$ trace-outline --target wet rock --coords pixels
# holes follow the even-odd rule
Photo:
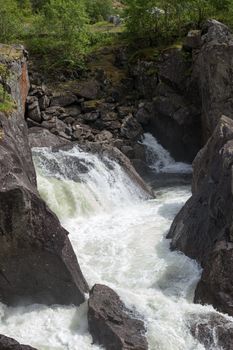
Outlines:
[[[52,147],[66,144],[69,142],[59,137],[58,137],[50,132],[51,131],[41,128],[37,127],[33,127],[29,129],[28,136],[29,140],[29,144],[31,148],[36,147]]]
[[[0,349],[3,350],[36,350],[36,349],[26,345],[21,345],[20,343],[13,339],[5,336],[4,335],[0,335]]]
[[[124,119],[121,128],[121,135],[129,139],[136,139],[140,137],[143,133],[143,130],[141,126],[137,121],[132,115],[130,115]]]
[[[232,343],[233,335],[233,322],[229,319],[224,317],[219,314],[212,312],[214,313],[196,315],[192,315],[192,320],[189,322],[191,323],[190,327],[193,337],[197,339],[200,343],[204,345],[206,349],[214,349],[233,350],[233,341]]]
[[[219,122],[212,136],[206,145],[198,154],[193,163],[193,171],[192,196],[176,217],[171,227],[168,237],[172,239],[171,248],[180,250],[190,257],[198,260],[201,264],[203,268],[203,273],[195,294],[195,302],[207,303],[212,304],[219,310],[227,313],[233,316],[233,293],[232,289],[233,281],[231,270],[233,259],[232,206],[232,174],[233,152],[233,121],[226,117],[222,117]]]
[[[116,293],[108,287],[103,285],[95,285],[90,292],[90,298],[88,304],[88,318],[89,330],[93,338],[93,342],[104,346],[108,350],[144,350],[148,349],[148,344],[145,335],[146,330],[144,324],[141,320],[135,318],[128,308],[127,309]]]

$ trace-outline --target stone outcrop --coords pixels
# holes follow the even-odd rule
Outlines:
[[[193,71],[191,76],[189,89],[191,94],[196,102],[202,104],[202,126],[204,141],[208,140],[215,128],[222,114],[226,115],[232,118],[233,114],[233,99],[232,95],[233,87],[232,76],[231,78],[233,67],[233,36],[228,27],[214,20],[210,20],[203,26],[201,39],[198,37],[198,43],[201,40],[201,46],[199,50],[193,50]]]
[[[131,65],[130,72],[134,80],[134,89],[138,92],[138,96],[141,100],[135,115],[138,122],[142,125],[144,130],[153,134],[157,139],[171,154],[177,160],[191,162],[194,158],[201,147],[202,143],[201,136],[201,113],[200,104],[193,104],[192,100],[187,94],[192,67],[192,59],[191,53],[185,51],[181,48],[171,48],[157,53],[157,58],[150,62],[145,62],[141,60]]]
[[[171,248],[180,250],[190,257],[198,260],[203,268],[202,276],[195,293],[195,301],[197,302],[213,304],[218,309],[233,316],[233,289],[232,291],[233,279],[231,269],[233,261],[233,234],[232,230],[233,210],[232,176],[233,152],[233,120],[223,116],[220,120],[212,136],[204,147],[199,153],[194,161],[193,165],[194,171],[193,175],[192,196],[176,217],[171,227],[168,237],[172,239]]]
[[[90,292],[90,298],[88,302],[88,318],[89,330],[92,336],[94,343],[102,345],[108,350],[144,350],[149,349],[145,335],[146,330],[143,322],[135,317],[131,311],[127,309],[116,293],[108,287],[103,285],[95,285]]]
[[[0,46],[0,61],[7,65],[11,72],[10,76],[9,85],[11,96],[15,103],[11,110],[0,114],[0,237],[0,301],[9,305],[20,303],[71,304],[78,305],[84,301],[84,293],[88,292],[88,287],[80,269],[68,237],[68,232],[62,228],[56,216],[49,209],[41,198],[36,187],[36,177],[29,145],[27,128],[24,118],[24,108],[29,87],[26,62],[23,47],[4,47],[4,51]]]
[[[0,349],[3,350],[36,350],[36,349],[26,345],[21,345],[20,343],[13,339],[5,336],[4,335],[0,335]]]
[[[233,350],[233,341],[232,343],[233,335],[233,322],[226,318],[214,312],[209,314],[192,315],[190,323],[191,334],[202,344],[204,345],[206,349],[216,349]]]

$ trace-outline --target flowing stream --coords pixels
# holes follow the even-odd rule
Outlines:
[[[135,309],[144,320],[148,331],[147,336],[151,350],[200,350],[205,349],[190,335],[189,322],[191,315],[205,314],[214,310],[210,307],[204,307],[192,303],[195,287],[200,277],[201,270],[197,264],[180,253],[169,251],[169,241],[164,238],[175,215],[190,196],[190,188],[185,186],[156,189],[156,199],[148,199],[148,195],[138,188],[117,163],[82,151],[76,147],[71,150],[53,153],[48,149],[34,149],[34,157],[37,171],[39,190],[42,196],[59,217],[64,227],[68,230],[82,270],[90,286],[96,283],[103,283],[113,288],[127,305]],[[36,347],[40,350],[92,350],[101,349],[93,344],[88,331],[86,314],[88,305],[85,303],[78,308],[72,306],[66,307],[58,306],[48,307],[39,305],[11,308],[1,305],[0,310],[0,333],[13,337],[22,342]],[[147,147],[150,166],[158,172],[190,172],[190,166],[180,163],[176,163],[151,135],[147,134],[143,142]]]

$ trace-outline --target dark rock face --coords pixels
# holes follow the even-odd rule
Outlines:
[[[232,343],[233,335],[233,324],[231,321],[216,313],[212,313],[208,314],[200,314],[198,318],[194,314],[190,327],[192,335],[202,344],[204,345],[206,349],[212,349],[212,348],[216,349],[233,350],[233,341]]]
[[[22,345],[18,343],[18,342],[11,338],[7,337],[3,335],[0,335],[0,349],[3,350],[36,350],[36,349],[26,345]]]
[[[29,144],[31,148],[36,147],[51,147],[63,145],[69,143],[69,141],[62,138],[51,133],[50,131],[40,127],[32,127],[31,129],[30,127],[28,134]]]
[[[0,115],[1,128],[0,139],[0,256],[0,298],[1,302],[12,305],[17,303],[74,304],[78,305],[84,301],[84,293],[88,292],[88,287],[80,269],[68,237],[68,232],[62,228],[57,218],[48,208],[40,197],[36,187],[36,177],[28,140],[27,128],[23,113],[28,87],[28,82],[26,72],[26,62],[22,53],[18,58],[9,63],[14,71],[11,77],[11,83],[14,88],[12,95],[17,104],[18,108],[7,115],[2,113]]]
[[[192,162],[202,145],[201,104],[195,104],[198,108],[194,107],[192,100],[187,93],[192,69],[192,54],[179,48],[165,50],[159,53],[155,62],[146,62],[139,61],[137,65],[131,67],[131,73],[134,80],[134,86],[138,93],[138,97],[146,99],[139,104],[137,112],[135,114],[137,121],[142,125],[144,130],[150,132],[171,154],[176,160],[181,161]]]
[[[89,330],[93,338],[93,342],[104,346],[108,350],[145,350],[149,348],[145,336],[145,327],[142,321],[133,317],[133,315],[131,311],[127,309],[116,293],[108,287],[103,285],[95,285],[90,292],[90,298],[88,304],[88,318]]]
[[[204,148],[198,154],[193,164],[194,169],[192,191],[193,189],[193,195],[182,209],[175,219],[168,234],[168,238],[172,238],[171,248],[180,250],[190,257],[198,260],[204,268],[201,280],[197,287],[194,301],[213,304],[219,310],[233,315],[233,279],[231,271],[231,267],[233,262],[233,243],[232,220],[233,207],[232,192],[232,173],[233,151],[233,121],[226,117],[222,117],[217,126],[212,136]]]
[[[233,100],[232,93],[233,85],[230,71],[231,72],[233,68],[233,36],[230,32],[229,28],[222,24],[214,20],[210,20],[203,26],[202,45],[198,53],[194,53],[194,59],[193,72],[191,78],[191,86],[197,86],[200,94],[202,106],[202,120],[204,137],[205,141],[210,137],[216,126],[222,114],[224,114],[232,118],[233,112],[232,104]]]

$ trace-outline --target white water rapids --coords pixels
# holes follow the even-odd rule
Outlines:
[[[191,336],[188,325],[189,316],[213,311],[212,307],[204,307],[192,303],[195,287],[201,272],[196,263],[183,255],[169,250],[169,241],[164,238],[175,215],[190,196],[190,189],[186,187],[171,187],[157,191],[157,198],[149,201],[146,194],[135,185],[118,165],[114,161],[101,160],[98,156],[85,153],[76,148],[72,150],[53,153],[48,149],[35,149],[35,162],[37,169],[39,190],[42,196],[59,217],[64,227],[68,230],[82,270],[90,286],[96,283],[102,283],[112,287],[129,307],[135,308],[145,322],[148,331],[147,335],[149,344],[151,350],[203,350],[204,348]],[[13,337],[19,341],[34,346],[40,350],[93,350],[101,348],[93,345],[88,330],[86,314],[87,308],[86,303],[78,308],[57,306],[49,307],[38,305],[27,307],[12,308],[0,305],[0,333]],[[181,172],[183,167],[170,158],[165,161],[161,146],[157,146],[156,168],[160,160],[169,170],[169,165]],[[153,141],[153,148],[157,144]],[[145,142],[149,142],[147,137]]]

